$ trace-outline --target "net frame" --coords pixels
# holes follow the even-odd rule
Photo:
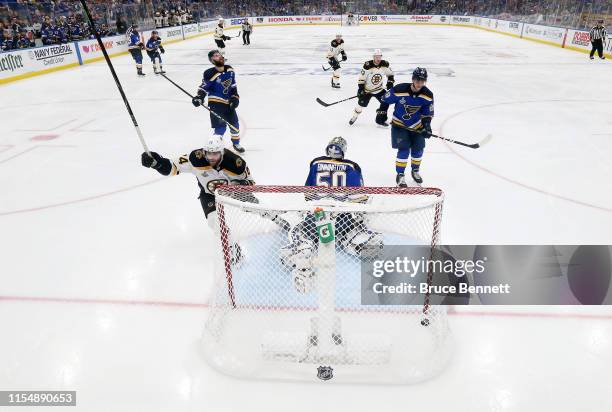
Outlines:
[[[383,195],[428,196],[431,200],[417,204],[407,201],[406,205],[386,207],[377,206],[376,213],[413,213],[422,209],[433,209],[433,218],[429,244],[433,258],[434,248],[439,244],[442,218],[443,203],[444,195],[441,189],[434,188],[412,187],[405,188],[387,187],[359,187],[343,188],[330,187],[278,186],[224,186],[216,190],[216,206],[218,217],[218,234],[221,251],[225,285],[230,311],[248,310],[252,309],[249,303],[244,304],[238,301],[235,290],[231,246],[232,242],[230,226],[227,221],[226,207],[246,208],[263,212],[270,209],[270,205],[262,205],[255,203],[246,204],[239,197],[249,194],[299,193],[305,196],[326,194],[365,195]],[[372,207],[367,204],[355,204],[344,202],[339,202],[329,199],[316,204],[323,205],[327,211],[354,212],[372,212]],[[430,296],[426,293],[423,303],[420,322],[422,326],[428,326],[430,321]],[[303,201],[294,205],[285,203],[275,208],[276,210],[297,211],[304,211],[305,207]],[[440,367],[432,374],[417,373],[415,378],[409,378],[402,382],[390,382],[394,383],[410,383],[426,379],[439,373]],[[271,310],[279,310],[277,306],[268,308],[260,306],[256,309],[262,311]],[[433,273],[427,273],[427,283],[431,286]],[[444,360],[439,363],[444,365],[448,357],[448,352]],[[222,371],[219,365],[211,364]],[[292,380],[294,376],[283,376]],[[381,381],[380,376],[373,381]],[[291,306],[284,310],[292,310]]]

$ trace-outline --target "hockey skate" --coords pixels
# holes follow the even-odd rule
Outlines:
[[[142,68],[138,68],[137,71],[137,75],[140,76],[144,76],[147,74],[143,73]]]
[[[397,187],[404,188],[408,187],[405,180],[405,176],[404,173],[398,173],[396,177],[396,183]]]
[[[244,153],[245,151],[245,149],[238,143],[234,143],[233,146],[234,150],[239,153]]]
[[[419,185],[423,183],[423,180],[421,176],[420,175],[418,170],[412,170],[411,173],[411,175],[414,181]]]
[[[357,120],[357,116],[353,116],[349,121],[349,125],[353,125],[356,121]]]

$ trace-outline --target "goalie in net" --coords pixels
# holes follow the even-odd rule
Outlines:
[[[282,264],[290,270],[296,290],[301,293],[309,293],[314,287],[316,274],[313,268],[314,260],[318,254],[319,238],[316,228],[315,212],[307,214],[304,219],[298,222],[289,222],[281,215],[276,217],[276,221],[288,230],[289,244],[281,248],[280,257]],[[314,159],[310,164],[310,170],[305,186],[339,187],[360,187],[364,185],[361,169],[357,163],[345,158],[347,143],[343,137],[333,137],[326,147],[326,155]],[[363,213],[356,212],[334,214],[334,219],[337,241],[341,250],[350,255],[360,258],[372,259],[376,257],[382,248],[383,244],[382,234],[368,228],[366,217]],[[327,199],[339,202],[362,203],[368,202],[368,196],[361,194],[331,193],[306,194],[305,201],[313,201]]]
[[[374,296],[372,303],[364,303],[363,298],[377,280],[363,272],[363,267],[373,264],[372,259],[386,259],[387,245],[423,245],[427,252],[437,245],[441,219],[443,195],[439,189],[415,187],[409,188],[364,187],[359,164],[345,158],[347,147],[345,139],[333,138],[326,147],[326,155],[312,160],[306,186],[222,186],[215,191],[218,216],[219,253],[216,262],[216,282],[203,338],[204,352],[209,363],[221,372],[240,377],[309,380],[327,379],[334,375],[333,381],[407,383],[422,380],[437,374],[448,361],[449,335],[444,309],[414,296],[386,297]],[[239,244],[244,252],[243,260],[237,265],[231,252]],[[420,274],[413,282],[431,282],[429,275]]]

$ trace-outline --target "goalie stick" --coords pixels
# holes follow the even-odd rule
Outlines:
[[[228,125],[231,129],[237,133],[241,132],[240,131],[221,116],[207,106],[203,104],[200,106],[204,108],[207,110],[214,116]],[[192,95],[184,89],[179,85],[170,79],[164,74],[160,75],[165,78],[167,80],[184,93],[193,99],[194,96]]]
[[[321,98],[316,98],[316,101],[320,104],[325,107],[328,107],[339,103],[353,99],[359,97],[356,95],[345,99],[330,103],[327,103],[320,99]]]
[[[126,95],[116,73],[106,50],[106,48],[100,37],[100,35],[94,22],[93,18],[85,0],[79,0],[84,10],[92,30],[99,46],[103,54],[103,56],[109,68],[130,117],[142,146],[146,153],[150,155],[150,151],[144,139],[144,137],[139,127],[138,123],[132,110]]]

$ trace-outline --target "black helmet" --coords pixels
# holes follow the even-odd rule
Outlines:
[[[212,63],[214,64],[212,59],[215,54],[218,53],[220,54],[220,51],[216,49],[215,49],[208,52],[208,60]]]
[[[428,77],[428,74],[426,69],[425,68],[417,67],[413,72],[412,79],[415,80],[420,80],[427,81]]]

